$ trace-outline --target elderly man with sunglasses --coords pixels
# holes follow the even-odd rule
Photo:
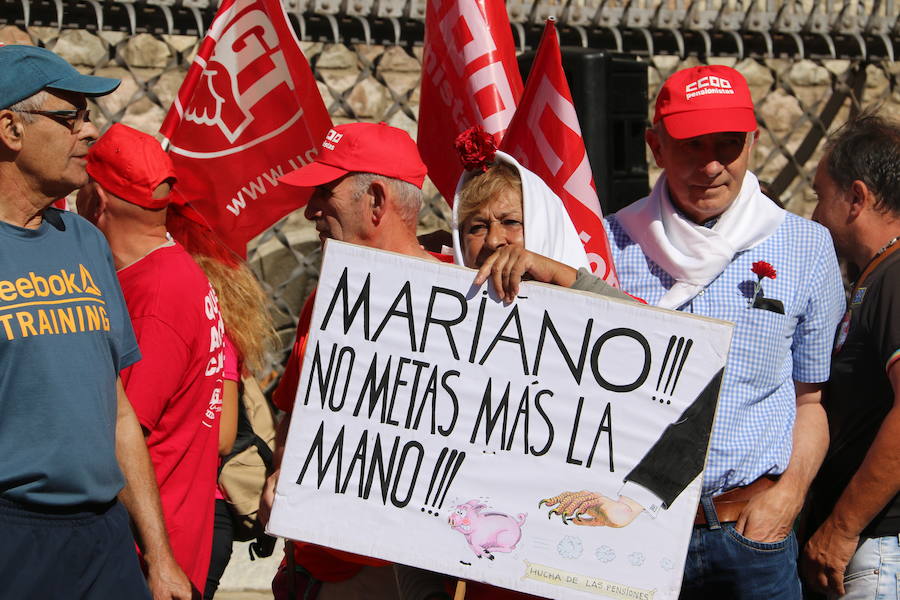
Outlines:
[[[191,598],[191,586],[173,559],[165,533],[154,474],[140,427],[119,379],[119,372],[140,358],[108,246],[101,233],[77,215],[52,208],[51,204],[87,182],[86,157],[89,143],[99,136],[86,107],[86,98],[108,94],[118,86],[118,80],[81,75],[60,57],[42,48],[12,45],[0,47],[0,418],[0,578],[5,598],[150,598]],[[129,514],[141,545],[148,579],[144,580],[133,545]]]

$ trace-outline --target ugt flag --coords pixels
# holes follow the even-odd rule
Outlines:
[[[417,138],[421,155],[428,168],[429,175],[444,198],[451,203],[462,168],[454,148],[454,141],[458,134],[475,125],[480,125],[494,137],[498,146],[514,114],[523,86],[517,63],[509,20],[503,0],[429,0],[427,6],[419,121]]]
[[[313,76],[279,0],[224,0],[161,128],[177,171],[178,190],[206,219],[227,245],[243,256],[249,240],[307,201],[309,193],[277,183],[278,177],[311,161],[332,124]]]
[[[561,53],[554,20],[550,19],[547,23],[531,68],[519,106],[502,142],[500,149],[515,157],[521,164],[541,177],[562,200],[583,244],[594,274],[618,288],[618,281],[603,223],[601,209],[570,90],[562,68]]]

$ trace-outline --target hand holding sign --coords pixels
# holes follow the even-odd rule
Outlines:
[[[499,296],[508,303],[512,302],[518,293],[520,283],[524,279],[530,279],[541,282],[553,284],[568,288],[575,282],[577,272],[574,268],[516,245],[509,245],[500,248],[490,255],[479,268],[473,285],[480,286],[486,281],[491,280]]]

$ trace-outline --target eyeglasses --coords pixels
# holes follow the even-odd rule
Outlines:
[[[86,108],[49,111],[43,110],[21,110],[16,112],[41,115],[52,119],[66,126],[74,134],[79,133],[85,123],[90,122],[90,110]]]

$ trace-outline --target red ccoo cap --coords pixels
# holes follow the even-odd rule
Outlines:
[[[726,132],[748,132],[756,130],[757,126],[752,99],[746,80],[736,69],[720,65],[701,65],[676,72],[667,79],[658,95],[655,109],[654,124],[662,120],[669,135],[677,140],[713,133]]]

